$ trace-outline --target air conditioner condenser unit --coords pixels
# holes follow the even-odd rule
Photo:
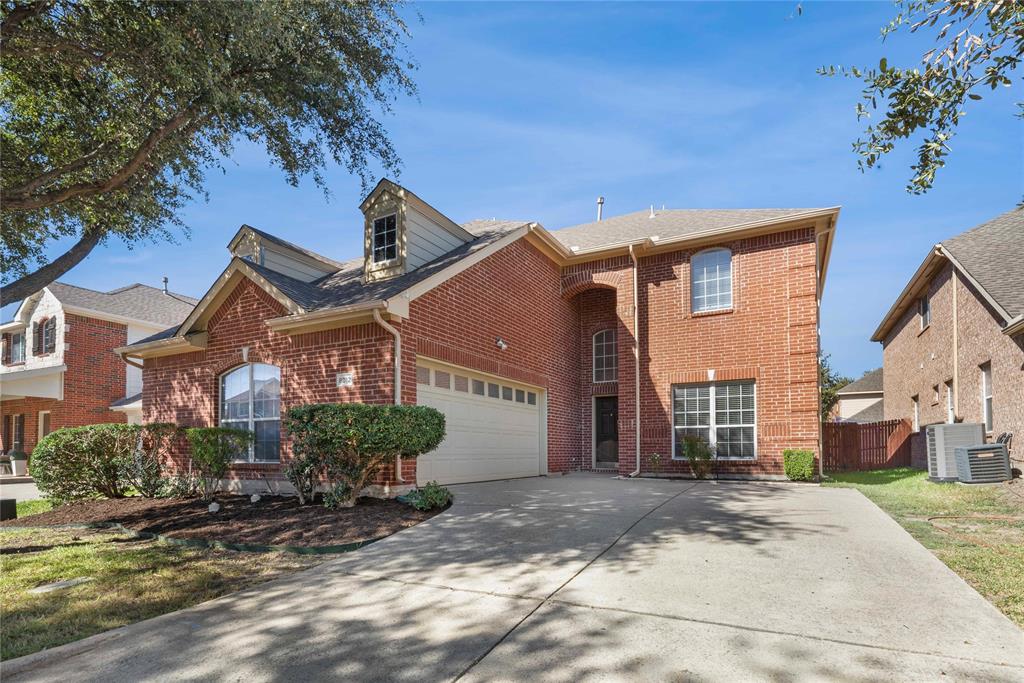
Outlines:
[[[955,448],[984,444],[984,426],[979,423],[930,424],[926,429],[927,454],[929,478],[933,481],[957,481],[958,473],[955,452]]]
[[[955,455],[959,480],[964,483],[997,483],[1009,480],[1012,476],[1008,452],[1005,443],[979,445],[955,448]]]

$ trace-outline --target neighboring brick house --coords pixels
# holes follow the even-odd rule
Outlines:
[[[56,282],[22,301],[12,321],[0,325],[2,360],[0,367],[0,424],[2,428],[0,451],[22,450],[30,454],[38,440],[52,429],[106,422],[141,422],[142,370],[126,365],[113,350],[184,320],[197,300],[136,283],[107,293]]]
[[[860,378],[841,388],[837,393],[838,399],[830,417],[835,421],[861,423],[870,423],[884,420],[883,368],[879,368],[867,372]]]
[[[287,407],[307,402],[393,402],[432,405],[447,414],[447,439],[437,451],[384,473],[380,483],[392,489],[430,480],[448,483],[597,469],[621,473],[686,475],[690,470],[679,454],[677,435],[698,434],[716,443],[722,474],[740,477],[780,477],[783,448],[818,449],[820,425],[817,378],[818,308],[839,209],[690,210],[646,211],[552,232],[533,222],[488,220],[456,224],[407,189],[385,180],[361,203],[364,256],[340,263],[244,225],[230,242],[230,263],[183,324],[119,350],[128,361],[144,363],[144,419],[185,425],[233,425],[253,430],[258,438],[246,458],[231,469],[234,482],[277,476],[290,451],[279,417]]]
[[[934,246],[875,331],[872,340],[883,343],[885,419],[906,418],[919,430],[930,424],[958,421],[984,423],[990,439],[1006,432],[1015,434],[1015,452],[1020,453],[1024,435],[1024,210],[1016,209]],[[926,458],[923,436],[919,433],[913,440],[914,463],[923,467]]]

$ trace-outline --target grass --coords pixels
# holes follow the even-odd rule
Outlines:
[[[17,515],[19,518],[41,513],[51,510],[53,506],[48,500],[42,499],[36,500],[20,500],[16,503],[17,509]]]
[[[187,548],[151,541],[142,541],[125,534],[94,530],[0,529],[0,603],[3,607],[0,659],[6,660],[73,641],[114,628],[177,610],[322,562],[316,556],[301,556],[282,553],[251,553]],[[67,589],[43,594],[29,594],[31,587],[78,577],[92,577],[93,581]]]
[[[953,483],[934,483],[927,480],[927,472],[906,468],[900,469],[832,474],[823,485],[856,488],[890,515],[921,543],[1017,624],[1024,627],[1024,496],[1024,486],[1019,481],[1011,486],[972,486]],[[941,516],[951,516],[959,519],[929,519]],[[990,519],[1008,516],[1015,519]]]

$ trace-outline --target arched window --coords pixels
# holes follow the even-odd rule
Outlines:
[[[691,312],[711,311],[732,308],[731,251],[723,247],[700,252],[694,255],[691,261]]]
[[[255,438],[248,454],[248,462],[278,462],[280,458],[280,371],[278,367],[266,364],[253,363],[237,367],[221,376],[220,387],[220,426],[247,430],[254,433]]]
[[[616,330],[608,329],[596,333],[593,337],[593,383],[617,381],[617,349]]]

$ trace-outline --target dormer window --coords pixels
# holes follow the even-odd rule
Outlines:
[[[395,260],[398,256],[398,244],[397,213],[375,219],[373,223],[372,243],[373,264],[379,264]]]

